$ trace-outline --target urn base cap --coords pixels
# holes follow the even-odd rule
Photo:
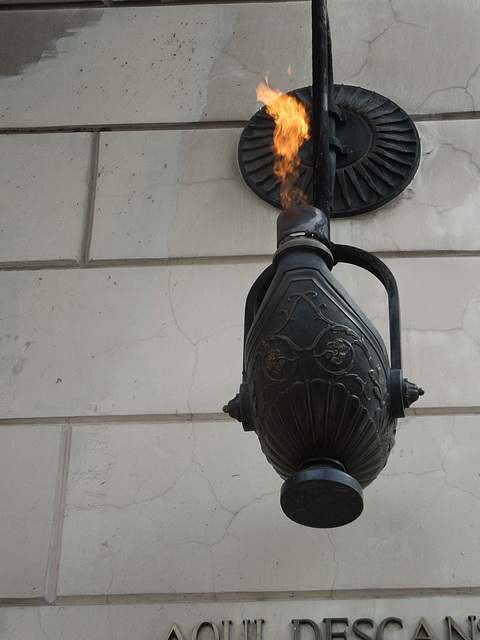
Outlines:
[[[301,525],[318,528],[331,528],[345,525],[356,519],[363,512],[363,493],[360,484],[352,477],[343,471],[323,465],[322,467],[311,467],[298,472],[286,480],[282,486],[280,500],[283,511],[292,520]]]

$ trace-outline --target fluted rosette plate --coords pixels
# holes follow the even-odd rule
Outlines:
[[[334,85],[334,102],[340,108],[344,122],[337,125],[336,134],[346,153],[338,156],[331,213],[332,217],[352,216],[374,210],[387,203],[401,193],[413,178],[418,167],[420,156],[420,143],[418,133],[413,122],[401,108],[386,97],[362,88],[345,85]],[[252,117],[241,135],[238,152],[240,170],[247,185],[260,197],[274,206],[281,208],[279,183],[273,172],[274,155],[271,149],[275,125],[272,117],[267,114],[264,106]],[[307,203],[312,205],[313,173],[312,168],[313,150],[311,137],[300,149],[300,162],[297,186],[305,194]],[[312,115],[312,97],[311,86],[289,92],[306,106],[310,119]]]

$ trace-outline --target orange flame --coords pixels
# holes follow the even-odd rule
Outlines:
[[[298,169],[300,161],[298,151],[302,144],[310,138],[309,131],[309,121],[305,106],[294,97],[273,89],[264,83],[260,83],[257,88],[257,100],[265,102],[267,113],[272,116],[276,124],[273,136],[272,149],[275,155],[274,166],[274,174],[281,180],[281,205],[285,208],[293,201],[301,203],[306,203],[306,197],[296,184],[298,180]]]

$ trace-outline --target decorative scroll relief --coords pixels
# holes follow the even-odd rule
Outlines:
[[[362,355],[369,362],[368,377],[373,386],[372,391],[381,405],[386,389],[385,383],[381,384],[380,376],[382,368],[374,360],[360,332],[328,316],[328,308],[326,303],[314,304],[318,297],[318,291],[310,290],[303,293],[295,293],[287,297],[288,307],[278,309],[277,317],[284,317],[284,322],[276,328],[259,343],[251,357],[249,369],[253,372],[259,361],[266,380],[260,392],[260,398],[264,401],[265,393],[276,384],[283,384],[294,377],[301,365],[307,366],[309,362],[314,362],[320,374],[326,374],[333,379],[341,380],[350,379],[358,383],[358,393],[365,396],[366,400],[370,400],[367,390],[367,381],[356,372],[366,370],[362,365],[356,366]],[[288,335],[283,333],[289,323],[297,322],[295,311],[302,302],[301,325],[297,339],[292,339],[293,331]],[[317,319],[322,321],[321,328],[312,338],[310,327],[318,326]],[[304,312],[311,310],[309,316]]]

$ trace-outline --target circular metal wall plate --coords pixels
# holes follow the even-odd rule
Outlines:
[[[414,123],[402,109],[387,98],[366,89],[345,85],[334,85],[334,101],[341,111],[343,122],[336,126],[336,135],[347,152],[338,158],[331,212],[332,217],[353,216],[377,209],[399,195],[411,181],[418,167],[420,156],[420,140]],[[238,152],[240,170],[246,183],[257,195],[276,207],[282,208],[280,200],[280,185],[273,173],[274,155],[271,149],[275,125],[272,117],[268,115],[264,106],[252,117],[241,135]],[[306,196],[307,204],[314,205],[312,198],[313,173],[312,168],[313,149],[311,139],[302,145],[299,152],[300,160],[297,185]],[[308,113],[311,118],[312,91],[310,86],[289,92],[305,105]]]

